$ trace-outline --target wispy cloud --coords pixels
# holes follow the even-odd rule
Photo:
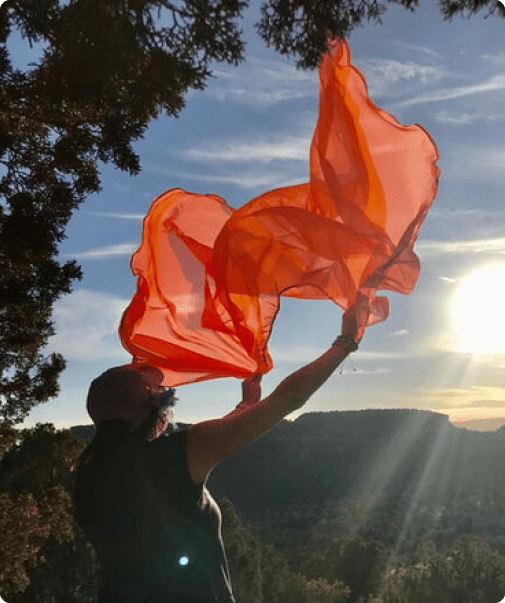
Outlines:
[[[274,363],[306,363],[314,360],[321,355],[324,350],[323,348],[311,346],[281,346],[277,345],[269,347]],[[392,360],[401,360],[413,358],[417,355],[409,351],[404,350],[400,351],[382,351],[362,350],[360,349],[352,356],[354,364],[358,364],[362,361],[369,361],[380,362]],[[360,374],[366,374],[390,372],[389,368],[378,367],[374,369],[363,369],[357,366],[357,370],[347,367],[344,372],[350,372]]]
[[[432,84],[440,81],[447,75],[445,69],[441,66],[433,66],[414,62],[383,59],[365,59],[356,61],[358,67],[365,75],[371,96],[391,97],[397,95],[398,90],[394,85],[401,84],[403,93],[405,93],[405,84],[409,82],[413,84],[416,89],[427,84]]]
[[[251,161],[264,163],[275,160],[290,161],[294,160],[308,162],[311,135],[302,137],[288,136],[275,141],[259,140],[247,143],[236,141],[220,142],[218,145],[212,142],[183,152],[183,156],[189,159],[204,162],[238,162]]]
[[[269,350],[275,363],[279,362],[282,363],[296,363],[309,362],[317,358],[322,353],[321,349],[310,346],[298,346],[288,347],[270,346]]]
[[[429,58],[439,60],[443,58],[442,54],[430,48],[423,46],[413,45],[408,43],[397,41],[393,41],[393,44],[397,47],[417,56],[421,53],[429,57]]]
[[[495,418],[500,415],[505,417],[505,388],[495,387],[486,387],[472,386],[467,388],[453,389],[435,388],[419,392],[419,395],[424,398],[424,402],[429,405],[430,409],[450,416],[451,420],[462,419],[468,420],[473,419]]]
[[[505,253],[505,238],[498,238],[494,239],[489,239],[465,241],[434,241],[426,240],[418,241],[416,248],[416,252],[421,256],[436,255],[441,254],[484,253],[488,252],[497,253]]]
[[[388,374],[392,372],[392,368],[380,367],[370,370],[359,368],[350,368],[346,365],[339,373],[339,375],[354,375],[356,376],[369,375]]]
[[[421,388],[417,394],[428,400],[436,408],[447,407],[445,408],[465,407],[477,405],[483,407],[494,407],[498,405],[504,405],[505,401],[505,388],[486,386],[471,386],[464,388]]]
[[[440,111],[435,114],[435,119],[439,122],[447,125],[458,126],[465,126],[473,124],[477,122],[483,122],[489,124],[505,120],[505,113],[498,111],[493,112],[487,111],[463,112],[460,113],[447,111]]]
[[[56,335],[50,338],[46,351],[56,351],[63,354],[68,359],[92,360],[125,358],[126,354],[119,342],[117,330],[121,315],[129,302],[120,298],[84,289],[80,289],[60,299],[54,306],[53,317],[55,324]]]
[[[250,58],[240,67],[229,71],[222,69],[213,71],[216,79],[211,81],[205,93],[219,101],[225,101],[248,105],[254,108],[265,109],[278,103],[306,97],[316,97],[318,92],[317,74],[313,72],[297,70],[295,66],[282,61],[262,60],[255,58]]]
[[[483,149],[479,156],[478,161],[480,167],[487,167],[490,171],[495,172],[500,171],[503,175],[505,172],[505,146],[500,148],[488,149]]]
[[[318,85],[317,72],[299,70],[292,64],[281,61],[263,60],[252,57],[239,68],[229,69],[219,69],[214,71],[215,79],[211,81],[204,93],[220,101],[232,101],[236,103],[248,105],[254,108],[265,109],[279,103],[302,98],[316,98],[318,94]],[[353,62],[365,74],[371,94],[375,96],[389,96],[397,93],[391,89],[394,85],[400,83],[404,86],[406,82],[411,82],[417,86],[436,83],[443,79],[448,74],[441,64],[432,65],[414,61],[401,61],[392,59],[364,58],[354,57]],[[409,51],[414,52],[418,58],[422,53],[428,60],[440,62],[442,56],[429,48],[414,46],[409,46]]]
[[[129,220],[138,221],[144,218],[144,214],[132,213],[124,213],[102,212],[91,212],[83,211],[80,213],[91,215],[107,218],[123,220]]]
[[[201,169],[197,171],[180,171],[153,164],[144,164],[144,170],[169,178],[177,177],[178,180],[185,179],[198,182],[231,184],[246,190],[263,191],[279,187],[287,186],[308,181],[308,161],[305,176],[301,170],[287,161],[281,166],[271,167],[260,164],[247,165],[239,169],[230,166],[218,167],[213,166],[213,171],[209,173]]]
[[[147,163],[143,166],[145,170],[168,177],[174,177],[209,183],[215,182],[234,185],[244,189],[261,192],[269,189],[296,184],[309,180],[309,154],[314,125],[312,121],[298,127],[298,135],[280,133],[274,139],[267,135],[256,135],[245,143],[243,139],[213,140],[202,141],[197,147],[187,149],[178,153],[178,158],[183,158],[187,163],[187,168],[183,171],[170,167]]]
[[[404,396],[401,400],[402,405],[414,408],[423,408],[450,416],[450,420],[463,419],[481,419],[499,416],[505,416],[505,388],[493,387],[470,386],[465,388],[421,387],[413,389],[408,393],[408,402]]]
[[[472,222],[481,215],[488,217],[490,216],[490,212],[480,209],[448,209],[435,207],[430,210],[430,215],[434,216],[438,219],[454,221],[462,218],[466,219],[469,218]],[[496,216],[497,212],[491,212],[492,217]],[[505,212],[499,212],[504,216]]]
[[[505,209],[467,209],[463,210],[439,209],[436,204],[430,211],[428,219],[430,238],[437,241],[458,240],[464,232],[465,240],[476,242],[490,240],[501,239],[505,230]],[[475,165],[467,167],[467,178],[472,169],[476,169]],[[457,169],[462,171],[465,167],[461,166]],[[418,244],[422,247],[422,239]],[[477,204],[480,199],[474,200]],[[464,166],[466,167],[466,160]]]
[[[114,180],[111,180],[111,181],[107,183],[107,186],[119,192],[120,193],[127,193],[127,194],[131,192],[131,187],[130,185],[121,183]]]
[[[484,54],[481,56],[482,60],[486,63],[490,63],[498,67],[505,67],[505,52],[501,51],[494,54]]]
[[[490,77],[486,81],[465,86],[457,86],[450,88],[446,88],[431,90],[424,94],[421,94],[416,97],[395,103],[395,107],[403,107],[426,103],[429,103],[455,99],[477,94],[505,90],[505,74],[498,74]]]
[[[395,331],[390,334],[391,337],[401,337],[406,336],[410,334],[408,330],[406,329],[401,329],[396,331]]]
[[[418,353],[413,353],[413,352],[404,350],[400,351],[382,351],[362,350],[358,350],[353,357],[360,360],[367,361],[376,361],[395,360],[399,360],[410,359],[418,356],[420,352]]]
[[[468,146],[459,146],[454,145],[450,152],[446,155],[445,163],[443,169],[444,178],[448,180],[484,182],[488,183],[493,182],[496,184],[501,183],[505,183],[505,147],[496,145],[492,146],[486,146],[473,144]],[[489,214],[484,210],[482,216]],[[478,220],[480,216],[476,216]],[[492,222],[488,225],[492,226]]]
[[[126,256],[130,256],[138,247],[138,243],[124,243],[122,244],[118,244],[92,249],[85,251],[72,254],[67,254],[68,256],[76,259],[97,260],[105,260],[117,257]]]

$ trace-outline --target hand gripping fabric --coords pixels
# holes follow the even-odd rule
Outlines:
[[[142,244],[130,262],[137,279],[137,291],[123,316],[119,331],[124,346],[134,356],[134,365],[150,363],[164,372],[164,384],[173,386],[222,376],[244,377],[273,368],[267,343],[282,295],[308,299],[330,299],[344,309],[357,308],[360,339],[366,327],[386,319],[390,310],[387,298],[376,295],[380,289],[410,294],[418,278],[420,263],[412,248],[424,219],[436,195],[439,173],[437,148],[428,133],[418,125],[405,126],[371,102],[363,76],[352,64],[348,44],[344,41],[332,41],[319,66],[320,88],[319,114],[310,151],[310,183],[271,190],[235,210],[215,195],[198,195],[179,189],[169,190],[156,199],[144,221]]]

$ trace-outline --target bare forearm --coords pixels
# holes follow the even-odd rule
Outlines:
[[[279,384],[269,397],[269,403],[274,404],[285,405],[288,410],[287,414],[303,406],[313,393],[318,390],[333,373],[353,349],[350,345],[342,341],[337,341],[333,346],[313,362],[306,365],[290,375]]]
[[[233,411],[221,419],[203,422],[191,427],[188,433],[188,466],[196,483],[203,481],[213,467],[221,460],[268,431],[286,416],[303,405],[308,399],[328,378],[355,347],[352,342],[337,341],[331,348],[317,359],[289,376],[266,398],[258,402],[256,401],[260,394],[261,375],[251,377],[245,385],[243,400]]]

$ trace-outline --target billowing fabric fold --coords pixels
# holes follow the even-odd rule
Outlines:
[[[246,377],[256,372],[265,373],[273,367],[267,344],[282,296],[331,300],[345,310],[355,307],[359,318],[360,336],[366,327],[386,319],[390,310],[387,298],[377,295],[378,289],[410,294],[419,276],[420,263],[412,248],[424,219],[436,195],[439,172],[437,148],[427,132],[417,125],[404,126],[370,101],[363,75],[351,64],[349,47],[345,41],[332,42],[320,65],[320,103],[318,119],[310,151],[310,182],[265,192],[236,211],[215,195],[198,195],[178,189],[169,190],[156,199],[144,221],[142,244],[130,262],[137,279],[137,292],[125,312],[119,329],[122,343],[134,358],[134,364],[152,363],[163,371],[166,385],[176,385],[224,376]]]

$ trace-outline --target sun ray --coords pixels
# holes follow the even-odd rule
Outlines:
[[[422,468],[421,475],[409,500],[409,504],[404,515],[402,525],[393,550],[390,556],[391,561],[400,556],[406,540],[412,536],[413,523],[418,519],[423,506],[427,506],[433,518],[437,520],[437,513],[442,513],[443,509],[439,506],[445,498],[450,482],[450,476],[456,457],[454,449],[447,446],[451,428],[450,422],[442,422],[437,425],[438,432],[435,434],[431,451]]]

